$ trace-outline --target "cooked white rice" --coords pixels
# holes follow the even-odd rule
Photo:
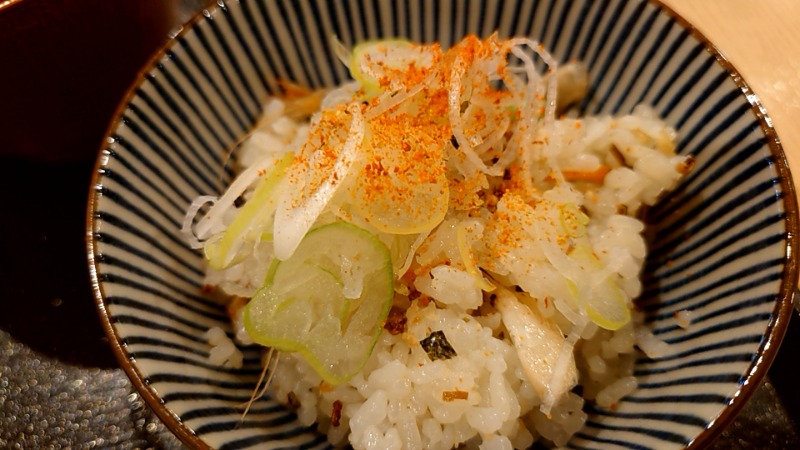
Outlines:
[[[297,406],[298,419],[306,426],[316,423],[334,445],[349,444],[358,449],[451,449],[465,444],[467,448],[498,449],[526,448],[541,438],[557,446],[565,445],[571,436],[581,429],[587,417],[582,408],[586,400],[608,409],[636,388],[636,379],[631,375],[638,346],[652,357],[665,353],[664,344],[634,322],[614,333],[589,325],[576,351],[583,396],[570,393],[552,408],[549,418],[537,408],[542,403],[523,373],[518,357],[497,312],[488,306],[480,317],[468,313],[483,304],[483,295],[466,271],[442,264],[430,270],[430,277],[419,277],[414,284],[418,291],[436,301],[423,308],[413,302],[406,313],[408,328],[400,335],[383,332],[364,370],[349,382],[335,387],[325,383],[300,355],[292,354],[282,356],[268,392],[275,400]],[[620,166],[607,174],[607,185],[593,194],[595,201],[584,203],[594,217],[607,216],[607,220],[594,222],[588,231],[605,268],[619,274],[625,292],[633,298],[641,292],[639,276],[645,253],[642,222],[632,217],[615,214],[620,203],[635,211],[645,202],[652,203],[663,188],[641,171]],[[577,129],[570,120],[563,138],[584,155],[590,145],[606,146],[613,131],[619,146],[636,139],[620,131],[620,121],[630,127],[629,135],[641,125],[633,115],[623,121],[601,118]],[[450,360],[431,361],[418,343],[434,330],[443,330],[459,356]],[[455,251],[454,223],[445,223],[434,232],[439,238],[416,256],[423,264],[437,259],[435,254]],[[257,136],[266,135],[264,140],[281,139],[267,130],[257,132],[243,150],[244,155],[261,150]],[[654,158],[666,172],[675,162],[655,151],[641,150],[644,158]],[[568,324],[553,304],[535,303],[543,315]],[[219,278],[220,273],[209,271],[209,282],[222,285],[237,280],[234,270]],[[342,403],[338,427],[331,424],[335,401]],[[519,285],[536,285],[544,281],[528,273]],[[465,392],[465,399],[446,400],[442,393]],[[638,108],[641,121],[651,121],[649,109]],[[250,343],[239,317],[237,335]],[[679,175],[673,170],[664,181],[669,186]],[[267,108],[277,109],[278,100],[273,100]]]
[[[623,324],[606,317],[590,320],[566,299],[583,287],[563,281],[575,276],[575,262],[552,246],[565,236],[583,241],[587,254],[588,287],[602,290],[611,279],[629,308],[641,291],[640,273],[646,254],[643,224],[636,216],[642,205],[650,205],[675,185],[692,161],[674,154],[675,132],[658,119],[650,109],[642,105],[624,117],[562,118],[538,129],[531,144],[530,179],[538,186],[553,177],[566,177],[541,193],[534,207],[510,195],[493,195],[489,177],[480,188],[483,206],[468,213],[455,207],[435,228],[402,239],[378,235],[395,253],[395,311],[404,321],[392,323],[384,329],[364,368],[348,381],[335,386],[325,381],[303,357],[292,353],[281,355],[269,389],[270,396],[297,409],[300,423],[318,426],[335,445],[351,444],[355,449],[449,449],[457,447],[492,449],[528,448],[536,440],[562,447],[586,422],[585,401],[612,410],[620,399],[637,389],[633,368],[638,349],[651,357],[663,356],[669,348],[641,325],[641,317],[632,310],[632,319]],[[239,151],[243,171],[267,157],[301,145],[309,138],[309,123],[296,119],[285,102],[274,98],[267,103],[260,126]],[[501,301],[503,289],[511,290],[526,314],[553,329],[558,341],[543,364],[548,374],[542,384],[532,383],[531,366],[521,359],[520,343],[511,338],[518,333]],[[273,257],[271,243],[261,243],[232,267],[208,270],[206,282],[236,296],[250,297],[260,288]],[[433,361],[419,343],[434,331],[442,331],[458,356]],[[241,354],[222,355],[232,347],[213,331],[209,333],[214,362],[231,365],[241,361]],[[322,105],[334,105],[352,96],[353,85],[331,92]],[[237,337],[245,343],[252,342],[243,327],[241,309],[232,314]],[[569,179],[568,173],[591,174],[599,168],[606,170],[597,179]],[[462,263],[465,245],[475,254],[475,261]],[[570,228],[576,220],[586,229],[570,236]],[[488,280],[472,271],[472,265],[492,275]],[[691,320],[687,312],[676,317],[680,324]],[[509,218],[508,223],[496,220],[495,211]],[[586,80],[569,82],[579,91]],[[571,366],[577,370],[574,380],[568,376]],[[486,283],[501,284],[495,292]],[[570,79],[576,76],[573,68],[566,71]]]

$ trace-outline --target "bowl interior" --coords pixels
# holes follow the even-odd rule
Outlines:
[[[678,130],[679,152],[696,156],[696,168],[679,187],[649,212],[652,235],[641,304],[653,332],[671,345],[667,358],[636,361],[639,389],[622,400],[615,411],[591,409],[588,425],[570,442],[575,448],[667,448],[698,447],[708,442],[736,413],[767,370],[788,321],[798,272],[788,250],[796,246],[797,224],[793,190],[781,149],[755,98],[725,60],[697,33],[659,4],[644,0],[568,1],[424,1],[294,2],[243,0],[211,6],[168,45],[135,85],[119,111],[98,161],[89,210],[89,257],[101,315],[120,361],[147,402],[182,440],[195,447],[242,448],[267,442],[280,447],[327,447],[324,436],[296,421],[294,415],[270,399],[259,399],[241,424],[239,405],[247,401],[261,371],[259,348],[245,348],[245,367],[235,370],[209,365],[204,332],[213,325],[230,329],[224,308],[202,293],[203,256],[187,246],[179,231],[185,210],[195,196],[219,192],[233,175],[223,169],[227,151],[257,119],[266,96],[280,91],[277,80],[289,80],[311,87],[333,86],[347,80],[347,71],[329,49],[328,37],[335,34],[345,43],[395,35],[448,46],[467,34],[527,35],[543,43],[560,61],[579,60],[588,63],[591,79],[589,95],[581,107],[586,114],[628,113],[638,103],[648,104]],[[687,330],[677,325],[674,315],[682,310],[692,310],[693,322]]]

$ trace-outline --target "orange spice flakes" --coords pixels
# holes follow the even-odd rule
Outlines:
[[[447,170],[445,164],[445,145],[450,135],[449,125],[438,121],[425,114],[396,113],[392,115],[384,115],[373,118],[368,124],[364,144],[362,148],[364,164],[359,171],[356,183],[352,191],[356,208],[366,220],[387,232],[411,233],[433,228],[444,216],[447,210],[448,194]]]
[[[356,96],[365,117],[363,141],[345,186],[348,198],[337,198],[353,207],[344,207],[383,233],[412,234],[432,229],[443,219],[450,207],[466,211],[476,211],[485,203],[480,194],[486,189],[482,180],[451,181],[448,177],[447,158],[461,155],[451,144],[453,130],[449,121],[451,76],[458,76],[467,102],[473,96],[480,97],[480,102],[463,113],[459,125],[466,138],[475,146],[491,135],[493,143],[520,111],[514,109],[494,107],[514,93],[496,88],[489,78],[491,71],[471,69],[474,63],[503,66],[511,46],[494,35],[482,40],[472,34],[444,53],[437,44],[400,47],[398,51],[411,53],[406,63],[391,58],[391,52],[399,48],[380,44],[364,55],[367,72],[382,89],[380,95]],[[299,207],[331,177],[347,139],[352,118],[343,104],[322,112],[287,177],[294,193],[292,207]],[[500,149],[482,148],[483,159],[496,160],[501,154]],[[526,188],[513,179],[505,188],[520,193]],[[288,85],[288,95],[309,94]],[[509,73],[503,67],[501,77]]]
[[[365,55],[369,64],[376,66],[378,75],[377,84],[383,88],[403,88],[408,90],[422,83],[431,75],[435,75],[439,69],[443,53],[438,43],[423,45],[415,45],[407,50],[418,53],[420,64],[411,57],[408,65],[398,67],[381,60],[373,60],[369,55]],[[379,44],[374,50],[386,56],[390,50],[387,46]]]
[[[402,78],[404,84],[407,89],[409,89],[423,82],[431,73],[431,68],[436,68],[440,67],[440,62],[443,55],[440,45],[437,43],[427,45],[420,46],[420,52],[431,56],[431,61],[429,66],[422,65],[421,66],[412,61],[404,71]]]
[[[345,104],[321,112],[319,122],[310,130],[308,138],[295,159],[293,166],[288,172],[288,180],[297,193],[294,197],[293,207],[297,207],[309,196],[313,194],[334,170],[335,164],[348,137],[348,132],[351,116],[346,110]]]
[[[447,116],[449,106],[448,101],[448,91],[445,89],[440,89],[430,90],[426,89],[421,94],[427,98],[426,111],[431,120],[441,120]]]
[[[484,40],[479,39],[476,35],[472,34],[464,38],[445,53],[443,61],[446,67],[452,67],[457,62],[466,67],[473,65],[476,59],[487,60],[491,59],[504,62],[510,48],[501,41],[497,34],[493,34]]]
[[[504,173],[503,180],[500,184],[500,188],[504,192],[514,193],[526,201],[529,201],[535,197],[537,192],[530,180],[530,176],[525,168],[515,164],[508,167]]]
[[[573,236],[582,235],[584,231],[581,224],[584,220],[579,209],[575,206],[567,207],[556,202],[540,199],[533,202],[527,202],[520,196],[506,191],[502,197],[497,209],[492,215],[486,226],[483,239],[487,249],[478,262],[480,266],[489,270],[494,266],[518,258],[520,251],[524,251],[536,242],[551,242],[568,252],[573,244]],[[533,267],[539,262],[530,258],[528,266]]]
[[[473,135],[477,135],[489,126],[489,122],[490,120],[483,108],[475,108],[471,116],[467,122],[468,126],[464,130],[467,136]],[[493,126],[497,124],[492,123]]]
[[[445,83],[449,84],[451,75],[460,77],[459,81],[462,86],[462,101],[478,96],[485,105],[499,105],[502,101],[514,96],[510,90],[496,89],[494,77],[499,75],[501,79],[508,76],[508,70],[506,66],[506,57],[510,50],[509,41],[500,41],[496,34],[482,41],[473,35],[468,36],[453,47],[445,54],[445,66],[453,69],[446,72]],[[476,107],[465,110],[462,118],[464,135],[470,140],[474,137],[479,137],[499,128],[517,115],[518,111],[502,108],[489,115],[485,107]],[[496,64],[496,74],[489,70],[473,70],[475,62],[481,63]]]
[[[489,184],[486,175],[477,172],[474,176],[462,179],[458,179],[454,178],[449,181],[450,203],[450,208],[455,210],[466,211],[471,211],[476,210],[484,205],[483,190],[488,188]]]
[[[434,82],[412,97],[404,100],[402,108],[391,108],[389,112],[369,119],[362,151],[363,164],[359,170],[356,182],[352,190],[354,206],[361,214],[363,219],[383,231],[399,233],[411,233],[433,228],[445,215],[449,196],[445,160],[445,146],[451,135],[449,125],[445,119],[448,101],[446,88]],[[381,86],[408,91],[439,74],[435,81],[441,82],[441,50],[438,44],[415,46],[414,50],[425,56],[423,64],[413,62],[402,68],[378,62],[382,76],[378,81]],[[377,97],[368,101],[368,107],[378,106],[384,99]]]
[[[391,117],[383,116],[373,119],[368,127],[368,146],[364,149],[368,161],[377,162],[384,160],[391,165],[391,173],[382,173],[364,174],[374,178],[378,176],[391,175],[409,183],[416,181],[429,183],[434,181],[442,174],[444,158],[442,135],[449,135],[449,127],[440,125],[433,122],[423,120],[417,115],[400,114]]]
[[[585,227],[589,220],[588,216],[582,210],[572,203],[568,203],[564,204],[558,204],[559,213],[561,218],[561,225],[565,233],[573,237],[579,237],[585,234]]]
[[[524,229],[526,224],[530,225],[528,215],[523,212],[530,207],[518,196],[509,193],[503,197],[503,207],[493,213],[484,233],[489,259],[502,257],[517,249],[522,248],[526,240],[530,239]],[[485,265],[482,261],[481,266]]]

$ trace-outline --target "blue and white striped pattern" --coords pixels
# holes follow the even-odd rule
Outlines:
[[[328,37],[335,34],[347,44],[370,38],[400,36],[450,45],[469,32],[485,36],[498,29],[501,36],[527,35],[542,42],[561,61],[581,59],[591,67],[591,95],[581,107],[588,114],[629,112],[637,103],[647,103],[679,130],[679,152],[696,155],[697,167],[650,215],[654,232],[642,306],[656,335],[672,344],[669,356],[658,361],[640,360],[635,367],[641,386],[613,411],[593,410],[586,428],[570,443],[570,448],[675,448],[703,446],[714,435],[710,428],[729,421],[764,374],[787,323],[798,269],[786,250],[797,245],[796,207],[786,166],[774,136],[755,99],[707,44],[681,21],[655,3],[642,0],[478,0],[474,1],[380,0],[341,1],[243,0],[216,3],[173,40],[140,80],[121,109],[99,159],[90,206],[90,259],[102,315],[123,364],[144,396],[179,437],[192,446],[234,449],[258,445],[264,448],[327,448],[324,437],[297,423],[293,415],[268,399],[259,400],[241,424],[239,405],[247,401],[260,372],[259,349],[245,349],[245,368],[236,371],[207,364],[208,347],[202,335],[211,325],[229,329],[224,309],[201,293],[201,254],[188,248],[179,232],[184,211],[195,196],[218,192],[231,175],[222,168],[226,151],[256,120],[265,97],[280,90],[276,80],[285,78],[310,87],[333,86],[347,79],[347,72],[328,49]],[[676,325],[674,314],[685,309],[693,312],[693,323],[686,331]]]

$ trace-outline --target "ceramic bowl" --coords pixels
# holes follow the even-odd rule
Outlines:
[[[734,417],[763,378],[776,353],[790,316],[797,282],[797,208],[787,164],[774,131],[754,92],[707,39],[659,3],[645,0],[566,1],[495,1],[363,0],[348,2],[244,0],[218,1],[203,11],[150,63],[117,111],[98,159],[88,211],[88,256],[100,314],[118,359],[145,400],[182,441],[192,448],[325,448],[325,436],[297,422],[293,413],[268,398],[259,400],[240,424],[241,404],[247,401],[261,370],[258,348],[246,348],[243,369],[225,369],[209,364],[204,332],[215,325],[230,330],[225,309],[202,293],[203,256],[188,247],[179,230],[188,204],[198,195],[217,192],[232,175],[222,170],[226,150],[255,123],[265,97],[278,91],[277,79],[290,80],[313,88],[343,83],[349,75],[328,48],[328,37],[335,33],[345,44],[392,35],[449,46],[469,32],[483,37],[497,30],[501,36],[527,35],[541,42],[561,61],[579,59],[588,64],[591,79],[588,99],[580,106],[586,114],[624,113],[645,102],[678,130],[678,152],[696,156],[696,169],[648,215],[653,231],[641,305],[654,334],[670,344],[669,356],[656,360],[640,359],[634,368],[640,388],[623,399],[615,411],[589,409],[589,421],[570,443],[570,448],[699,448],[708,444]],[[692,324],[686,329],[676,325],[675,313],[692,310]]]

